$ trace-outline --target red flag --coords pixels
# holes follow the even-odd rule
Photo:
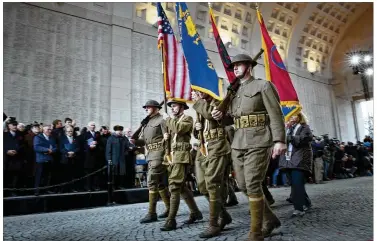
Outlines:
[[[271,82],[276,86],[280,99],[283,113],[287,122],[290,117],[301,110],[302,106],[300,105],[298,97],[286,68],[275,45],[271,39],[264,23],[263,19],[259,10],[257,10],[257,14],[259,22],[262,35],[262,47],[264,50],[264,59],[266,75],[266,79]]]
[[[231,60],[229,55],[222,41],[216,26],[213,15],[212,9],[213,8],[209,7],[210,18],[212,26],[214,38],[215,38],[218,49],[220,56],[221,59],[228,78],[228,80],[232,85],[236,79],[236,77],[234,73],[232,68],[230,68]]]

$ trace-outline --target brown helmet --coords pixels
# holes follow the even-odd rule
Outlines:
[[[235,63],[242,62],[246,62],[251,63],[252,67],[255,67],[257,64],[257,62],[252,59],[249,55],[243,54],[239,54],[235,56],[232,60],[230,66],[230,68],[233,68],[233,66]]]
[[[160,109],[162,108],[157,101],[153,100],[148,100],[144,106],[143,105],[144,110],[146,107],[155,107]]]
[[[172,100],[167,103],[167,104],[170,108],[173,103],[174,103],[182,105],[184,108],[184,110],[190,109],[189,108],[186,103],[182,101]]]

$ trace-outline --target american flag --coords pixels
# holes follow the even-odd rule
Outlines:
[[[181,44],[176,41],[173,30],[165,13],[161,5],[161,3],[157,3],[158,29],[158,48],[162,49],[164,61],[164,77],[165,89],[168,97],[172,99],[186,101],[191,101],[191,86],[190,82],[188,69],[185,57],[184,56]]]

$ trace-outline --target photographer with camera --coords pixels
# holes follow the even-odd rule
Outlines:
[[[325,144],[324,151],[323,159],[324,167],[324,181],[329,181],[332,179],[333,175],[333,171],[335,159],[336,145],[335,139],[331,139],[328,144]]]
[[[312,142],[312,146],[314,163],[314,175],[315,183],[318,184],[322,184],[323,182],[324,169],[323,160],[323,151],[324,153],[325,142],[321,140],[321,137],[316,137],[316,139]]]

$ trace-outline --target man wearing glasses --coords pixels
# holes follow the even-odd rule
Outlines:
[[[42,186],[47,186],[50,184],[51,176],[51,164],[53,161],[53,155],[57,150],[56,141],[51,135],[52,130],[50,125],[43,125],[43,133],[38,135],[34,137],[34,150],[36,153],[36,162],[37,166],[36,167],[35,186],[36,190],[35,195],[39,195],[39,187],[42,182]]]

